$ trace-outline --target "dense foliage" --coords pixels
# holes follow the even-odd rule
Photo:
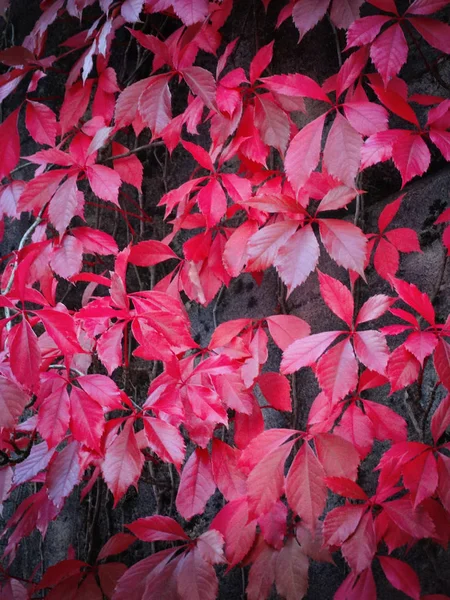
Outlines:
[[[444,22],[450,0],[415,0],[407,4],[390,0],[294,0],[279,9],[277,28],[292,18],[301,40],[326,14],[337,43],[346,35],[339,71],[321,84],[303,73],[271,73],[274,42],[257,50],[247,71],[229,66],[240,40],[224,45],[221,32],[233,7],[232,0],[42,0],[42,14],[23,43],[1,50],[0,101],[20,92],[20,100],[0,125],[0,208],[4,229],[27,213],[34,218],[15,251],[4,257],[1,280],[0,425],[0,501],[5,502],[16,487],[36,484],[6,524],[0,595],[6,600],[37,597],[103,600],[214,600],[218,592],[217,564],[232,569],[248,565],[247,599],[264,600],[274,585],[280,597],[297,600],[307,594],[309,561],[332,561],[331,553],[340,552],[350,568],[335,600],[372,600],[378,597],[371,565],[378,564],[391,585],[413,599],[422,598],[419,579],[402,552],[425,538],[446,548],[450,537],[450,398],[440,391],[450,388],[450,318],[435,314],[434,301],[414,285],[397,277],[402,253],[421,252],[417,232],[395,224],[404,195],[382,207],[376,232],[363,232],[360,219],[363,171],[391,159],[405,184],[426,172],[437,154],[450,161],[450,99],[410,92],[400,74],[408,56],[407,34],[439,56],[450,53],[450,26]],[[66,560],[48,568],[42,578],[12,577],[10,569],[23,538],[37,529],[43,537],[73,492],[85,499],[101,477],[118,505],[141,479],[146,464],[156,467],[170,465],[177,518],[154,513],[134,521],[110,538],[97,556],[77,557],[69,547]],[[217,325],[206,348],[193,338],[187,305],[217,303],[223,288],[245,271],[258,280],[274,266],[286,297],[309,278],[318,278],[322,300],[342,324],[337,330],[311,331],[310,323],[282,310],[262,319],[240,318]],[[143,166],[138,157],[158,147],[166,158],[180,148],[198,164],[190,178],[160,198],[170,234],[146,240],[144,225],[152,220],[143,207]],[[297,412],[291,373],[312,368],[321,391],[312,404],[304,428],[265,428],[263,409]],[[421,422],[412,430],[400,412],[365,396],[374,388],[404,394],[422,381],[426,369],[436,381]],[[73,56],[63,99],[56,111],[40,93],[41,80]],[[375,440],[383,442],[375,494],[369,496],[358,483],[359,465],[373,453]],[[138,68],[120,82],[114,48],[121,41],[136,51]],[[48,53],[53,27],[70,19],[80,21],[80,32],[65,40],[56,56]],[[193,533],[185,523],[203,512],[212,495],[222,494],[223,506],[203,530]],[[390,295],[370,292],[365,302],[359,302],[369,264],[390,287]],[[128,375],[137,361],[148,375],[149,390],[143,398]],[[321,250],[345,270],[341,281],[318,269]],[[127,223],[129,244],[103,229],[113,216]],[[283,352],[279,373],[266,370],[269,339]],[[132,564],[132,545],[138,539],[148,543],[149,557]],[[138,60],[152,61],[151,74],[142,78]],[[22,178],[24,166],[37,165],[32,178]],[[450,250],[450,227],[443,230],[442,243]],[[214,70],[195,64],[205,54]],[[450,208],[442,213],[437,223],[450,222]],[[8,18],[8,0],[1,0],[0,9]],[[24,144],[36,150],[23,157]]]

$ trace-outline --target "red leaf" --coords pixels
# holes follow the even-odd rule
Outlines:
[[[405,348],[417,358],[422,366],[425,358],[432,354],[438,343],[438,339],[434,333],[422,331],[420,332],[414,332],[410,334],[404,344]]]
[[[138,102],[139,112],[143,121],[150,129],[153,137],[157,137],[161,132],[171,121],[171,96],[169,88],[169,83],[171,76],[163,74],[151,77],[147,86],[141,94]]]
[[[399,198],[388,204],[384,207],[378,219],[378,226],[380,233],[384,232],[384,231],[391,223],[397,214],[405,194],[402,194]]]
[[[281,350],[285,350],[291,343],[310,334],[310,326],[302,319],[293,315],[275,315],[266,318],[270,334],[272,336],[273,340]]]
[[[414,509],[426,499],[433,495],[438,485],[438,475],[436,459],[431,452],[424,452],[403,466],[403,481],[404,485],[411,493],[414,500],[413,505]]]
[[[421,292],[414,284],[398,279],[392,279],[392,284],[401,299],[412,308],[418,312],[426,321],[432,325],[435,323],[435,313],[434,308],[427,294]]]
[[[208,108],[215,110],[216,83],[212,74],[203,68],[198,66],[192,66],[183,69],[182,74],[184,79],[194,95],[199,97]]]
[[[276,558],[275,571],[275,582],[278,593],[288,600],[298,600],[306,595],[308,587],[308,577],[309,561],[295,537],[290,537]]]
[[[125,533],[117,533],[108,539],[108,540],[101,549],[97,557],[97,562],[111,556],[119,554],[123,552],[132,544],[136,541],[135,536]]]
[[[255,55],[251,62],[250,67],[250,83],[253,85],[267,67],[271,63],[273,54],[273,49],[274,41],[260,48]]]
[[[215,529],[224,535],[225,542],[225,552],[230,568],[237,565],[247,554],[252,546],[255,538],[256,530],[256,520],[249,521],[248,508],[247,502],[245,498],[241,498],[226,504],[213,520],[209,529]]]
[[[436,12],[442,8],[449,4],[449,0],[415,0],[409,7],[405,14],[427,15]]]
[[[60,113],[61,135],[63,135],[76,126],[77,126],[80,119],[84,114],[89,103],[93,82],[94,84],[94,79],[89,79],[84,83],[80,81],[76,83],[66,90],[64,101],[61,107]]]
[[[336,279],[319,271],[318,270],[318,275],[321,295],[323,299],[332,312],[346,323],[350,327],[352,326],[354,307],[353,297],[349,289]]]
[[[185,443],[178,429],[174,426],[160,419],[144,416],[144,427],[149,446],[163,461],[173,463],[179,471],[185,456]]]
[[[450,423],[450,396],[449,394],[443,399],[442,399],[439,405],[435,411],[431,420],[431,431],[435,444],[437,444],[439,439],[445,431]]]
[[[370,567],[376,551],[377,547],[374,524],[371,511],[368,511],[361,519],[353,535],[344,542],[341,547],[341,551],[344,557],[350,566],[355,572],[359,573]]]
[[[119,207],[118,194],[121,183],[121,179],[118,173],[111,168],[101,165],[95,164],[86,168],[86,173],[91,187],[94,194],[103,200],[111,202]]]
[[[120,158],[113,160],[113,168],[119,175],[122,181],[134,186],[140,191],[142,187],[143,173],[143,166],[140,160],[134,154],[126,157]],[[113,157],[116,155],[126,154],[129,150],[124,146],[113,141],[112,146],[112,151]]]
[[[127,324],[123,322],[117,322],[110,327],[97,341],[97,353],[99,358],[106,368],[109,375],[120,365],[122,364],[122,340],[124,328]]]
[[[71,232],[82,244],[84,252],[92,254],[108,255],[112,254],[116,255],[118,252],[118,247],[113,237],[105,232],[87,227],[78,227],[74,228],[71,228]]]
[[[351,54],[344,62],[338,73],[336,81],[336,97],[339,98],[343,92],[347,90],[356,80],[361,74],[368,60],[368,51],[365,47]]]
[[[305,337],[290,344],[283,354],[283,358],[281,364],[281,372],[284,374],[290,374],[304,367],[313,365],[329,346],[342,332],[336,331],[331,332],[325,332]]]
[[[382,15],[375,15],[361,18],[355,21],[351,25],[347,32],[347,45],[346,49],[357,46],[363,46],[371,43],[376,37],[384,24],[391,20],[390,17]]]
[[[187,461],[183,469],[177,494],[176,501],[177,511],[186,519],[190,519],[195,515],[203,512],[207,502],[210,497],[214,492],[216,488],[213,478],[209,456],[207,450],[196,448]]]
[[[37,337],[27,320],[24,317],[19,324],[14,329],[14,336],[10,343],[10,359],[12,372],[19,383],[27,390],[32,391],[36,391],[39,386],[39,373],[41,362],[41,351]]]
[[[420,584],[419,579],[415,571],[406,563],[393,557],[383,556],[378,556],[379,560],[385,575],[391,585],[408,596],[416,600],[420,600]]]
[[[287,533],[287,525],[288,509],[284,503],[280,500],[275,503],[270,511],[258,519],[258,524],[265,541],[270,545],[277,549],[281,549]]]
[[[450,346],[445,340],[441,339],[438,344],[434,353],[434,365],[440,380],[443,385],[450,391]]]
[[[218,582],[216,573],[212,564],[204,560],[198,548],[195,548],[183,556],[177,566],[175,575],[177,583],[177,588],[179,596],[182,600],[215,600],[218,592]]]
[[[359,312],[356,321],[356,325],[379,318],[386,312],[394,301],[394,299],[388,296],[382,294],[378,294],[371,297],[364,303]]]
[[[0,136],[2,140],[2,144],[0,146],[0,180],[9,175],[11,171],[15,168],[19,161],[20,155],[20,140],[17,125],[19,110],[18,108],[6,118],[0,126]]]
[[[364,505],[348,505],[338,507],[330,511],[326,516],[324,520],[324,526],[323,530],[324,538],[324,543],[329,546],[339,546],[353,534],[358,526],[363,515],[367,509]]]
[[[408,45],[400,24],[396,23],[387,29],[375,40],[371,46],[370,53],[372,60],[386,87],[391,79],[398,74],[400,70],[407,60],[408,52]]]
[[[214,480],[218,488],[228,502],[240,498],[245,495],[247,489],[245,476],[238,466],[239,451],[214,437],[212,443],[211,461],[212,471]]]
[[[359,228],[352,223],[335,219],[322,219],[318,222],[322,241],[327,251],[335,262],[344,268],[353,270],[364,278],[364,268],[366,252],[367,239],[363,234]]]
[[[409,21],[430,45],[446,54],[450,53],[450,26],[447,24],[437,20],[424,17],[410,17]]]
[[[165,243],[154,240],[147,240],[139,243],[132,247],[128,260],[132,264],[139,266],[143,266],[150,267],[172,258],[178,258],[171,248]]]
[[[79,192],[77,186],[77,175],[73,175],[58,187],[50,202],[48,210],[50,221],[55,227],[59,234],[63,235],[66,229],[77,212],[79,201]]]
[[[394,143],[392,156],[395,165],[400,172],[402,179],[402,187],[415,176],[423,175],[428,169],[431,158],[430,152],[426,144],[420,135],[411,134],[403,136]]]
[[[389,350],[384,335],[380,331],[372,330],[356,332],[353,339],[355,352],[359,360],[367,367],[372,370],[384,375],[389,358]]]
[[[42,437],[46,440],[49,448],[53,448],[63,440],[69,427],[70,417],[69,411],[70,401],[65,382],[61,381],[58,387],[54,388],[51,393],[44,398],[39,407],[37,423],[37,429]]]
[[[181,140],[183,146],[193,157],[198,163],[202,167],[210,171],[215,171],[214,166],[210,155],[205,149],[200,146],[187,141]]]
[[[325,473],[317,458],[307,442],[305,442],[296,456],[289,470],[286,480],[286,494],[289,505],[301,518],[303,523],[307,529],[313,533],[315,532],[317,522],[325,507],[327,496],[327,489],[324,481]]]
[[[333,492],[337,494],[351,499],[367,501],[367,496],[360,486],[353,481],[349,479],[340,477],[327,477],[325,480],[327,487]]]
[[[321,356],[317,364],[316,373],[319,384],[334,405],[343,398],[350,392],[355,389],[358,382],[358,366],[349,337],[334,346]]]
[[[323,160],[328,172],[350,187],[354,187],[355,179],[357,175],[360,163],[363,141],[361,136],[340,113],[336,113],[335,119],[328,135],[323,154]]]
[[[102,465],[102,470],[105,481],[114,497],[114,508],[130,486],[136,486],[140,476],[144,462],[144,457],[139,449],[134,431],[132,419],[128,419],[123,429],[107,449],[105,458]]]
[[[309,77],[298,73],[293,73],[289,74],[275,75],[260,79],[266,88],[275,93],[291,97],[306,97],[326,102],[330,102],[328,97],[317,82]]]
[[[99,451],[101,438],[104,430],[105,422],[102,408],[99,403],[82,390],[76,387],[72,387],[70,398],[71,429],[74,438],[91,449]]]
[[[409,228],[399,228],[387,232],[385,234],[388,239],[399,251],[404,252],[421,252],[421,250],[417,234],[415,231]]]
[[[40,144],[46,144],[51,146],[55,146],[56,137],[58,130],[58,126],[56,120],[56,116],[52,110],[44,104],[27,100],[25,120],[26,126],[31,135],[36,142]]]
[[[250,516],[254,518],[261,516],[268,512],[279,499],[283,492],[284,480],[284,465],[291,451],[295,441],[290,441],[266,454],[262,460],[253,468],[248,477],[247,482],[247,493]]]
[[[262,373],[256,380],[256,382],[259,386],[264,397],[271,406],[277,410],[290,412],[292,409],[292,405],[289,380],[284,376],[278,373]]]
[[[173,519],[169,517],[157,515],[138,519],[126,526],[137,538],[145,542],[164,541],[189,540],[189,539],[180,525]]]
[[[216,179],[210,179],[206,185],[201,188],[197,196],[197,200],[200,211],[203,213],[206,219],[206,226],[210,228],[216,226],[224,215],[225,215],[227,207],[227,202],[224,190],[223,189]]]
[[[326,115],[322,115],[301,129],[292,140],[286,153],[284,165],[287,177],[294,189],[296,193],[304,186],[310,175],[316,168],[319,162],[321,146],[322,133]]]
[[[78,353],[86,353],[79,344],[76,332],[74,319],[68,314],[55,309],[42,309],[36,312],[37,315],[44,325],[47,332],[64,355],[72,356]]]
[[[340,436],[328,433],[319,433],[314,438],[314,442],[318,459],[322,466],[327,477],[343,477],[354,481],[357,479],[358,469],[360,462],[360,458],[358,452],[350,442]]]
[[[249,239],[247,248],[248,256],[248,268],[253,271],[257,271],[266,269],[274,264],[280,249],[289,239],[295,232],[298,226],[297,221],[280,221],[266,226],[258,231]]]
[[[49,497],[57,508],[61,507],[65,498],[71,493],[75,485],[79,483],[81,474],[80,469],[79,444],[76,442],[71,442],[59,453],[54,461],[49,467],[46,479],[47,490]]]

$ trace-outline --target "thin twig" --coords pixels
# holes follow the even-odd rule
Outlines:
[[[109,162],[128,157],[129,156],[135,154],[140,151],[164,145],[164,141],[156,141],[134,148],[125,153],[117,155],[112,156],[104,159],[103,162]]]

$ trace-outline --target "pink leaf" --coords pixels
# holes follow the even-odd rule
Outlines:
[[[366,253],[367,238],[363,234],[361,230],[352,223],[335,219],[320,219],[319,226],[322,241],[327,251],[335,262],[344,268],[353,270],[364,278],[364,268]]]
[[[77,174],[68,178],[57,190],[50,201],[49,208],[49,217],[51,222],[62,236],[77,211],[79,199],[77,185]]]
[[[273,49],[274,41],[260,48],[252,60],[250,66],[250,83],[253,85],[267,67],[271,63],[273,54]]]
[[[263,373],[256,380],[264,397],[271,406],[277,410],[290,412],[292,409],[292,405],[289,380],[284,376],[278,373]]]
[[[266,318],[270,334],[274,341],[281,350],[285,350],[291,343],[298,339],[308,336],[310,333],[310,326],[302,319],[293,315],[274,315]]]
[[[325,351],[332,342],[342,333],[338,331],[333,331],[316,334],[297,340],[288,346],[288,348],[284,351],[281,366],[281,372],[284,374],[290,374],[304,367],[313,365],[317,360]]]
[[[144,416],[144,427],[149,446],[163,461],[173,463],[179,471],[185,455],[185,443],[178,429],[174,426],[160,419],[155,418],[148,416]]]
[[[25,120],[27,128],[34,140],[40,144],[46,144],[51,146],[55,146],[56,136],[58,132],[58,128],[56,120],[56,116],[52,110],[42,103],[29,100],[27,99]]]
[[[406,563],[393,557],[383,556],[378,556],[379,560],[386,577],[393,587],[394,587],[415,600],[419,600],[421,595],[420,592],[420,584],[419,579],[415,571]]]
[[[278,500],[283,493],[284,479],[284,465],[291,451],[295,441],[290,441],[270,452],[255,466],[248,476],[247,485],[247,493],[250,513],[252,517],[258,517],[263,515],[269,511]]]
[[[81,474],[80,471],[79,444],[76,442],[71,442],[58,454],[55,460],[50,466],[47,474],[46,483],[49,497],[58,509],[62,505],[64,500],[72,491],[75,485],[79,483]]]
[[[326,115],[322,115],[301,129],[293,139],[290,144],[285,157],[285,169],[287,177],[294,189],[296,193],[302,188],[318,164],[320,156],[322,133]]]
[[[123,429],[107,449],[106,455],[102,465],[102,470],[105,481],[114,497],[114,508],[130,486],[136,486],[140,476],[144,462],[144,457],[139,449],[136,438],[133,426],[133,419],[127,420]]]
[[[329,0],[298,0],[294,5],[292,12],[292,18],[299,32],[301,40],[305,34],[315,26],[324,16],[327,10],[329,4]]]
[[[370,53],[372,60],[386,87],[391,79],[398,74],[400,70],[407,60],[408,52],[408,46],[400,24],[396,23],[384,31],[375,41],[371,46]]]
[[[87,167],[86,172],[90,185],[94,194],[103,200],[111,202],[119,207],[118,194],[121,183],[121,179],[118,173],[112,169],[103,165],[96,164]]]
[[[176,504],[178,512],[186,519],[190,519],[195,515],[203,512],[207,502],[210,497],[214,492],[216,488],[213,478],[209,456],[207,450],[196,448],[187,461],[183,469],[176,499]]]
[[[308,587],[308,577],[309,561],[302,548],[294,537],[290,537],[277,556],[275,568],[275,580],[278,593],[288,600],[298,600],[306,595]]]
[[[352,326],[354,307],[353,297],[349,289],[336,279],[319,271],[318,274],[321,294],[323,299],[332,312],[346,323],[350,327]]]
[[[450,26],[446,23],[437,20],[424,17],[411,17],[409,21],[429,44],[446,54],[450,53]]]
[[[169,517],[156,515],[156,516],[147,517],[138,519],[130,524],[126,526],[137,538],[146,542],[163,541],[190,540],[180,525],[173,519]]]
[[[430,164],[431,156],[430,152],[426,144],[420,135],[411,134],[403,136],[394,144],[393,149],[392,157],[395,165],[400,172],[402,179],[402,187],[415,176],[419,176],[426,172]]]
[[[73,437],[81,443],[94,450],[100,451],[100,441],[104,430],[105,422],[102,407],[97,402],[81,389],[73,386],[70,396],[70,404],[71,426]]]
[[[347,394],[356,388],[358,377],[358,366],[350,340],[347,338],[334,346],[321,356],[317,364],[316,373],[319,384],[333,404],[344,398]]]
[[[307,442],[305,442],[296,456],[289,470],[286,480],[286,494],[289,505],[295,513],[300,516],[305,527],[311,532],[315,532],[317,522],[325,507],[327,496],[327,489],[324,480],[325,474],[322,467],[314,453]]]
[[[286,284],[288,291],[288,295],[298,286],[305,282],[311,272],[313,272],[319,259],[320,249],[316,236],[310,224],[296,231],[280,249],[276,258],[274,264],[282,280]]]
[[[340,113],[336,113],[336,116],[326,141],[323,157],[324,163],[329,173],[350,187],[354,187],[354,182],[357,175],[360,163],[363,141],[361,136]]]
[[[9,175],[11,171],[15,168],[19,161],[20,155],[20,140],[17,125],[19,110],[18,108],[6,118],[0,126],[0,136],[2,140],[2,144],[0,146],[0,180]]]

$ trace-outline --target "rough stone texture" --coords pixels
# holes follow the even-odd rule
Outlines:
[[[59,519],[51,525],[44,542],[37,533],[22,542],[18,555],[12,566],[12,572],[26,577],[31,574],[37,562],[41,561],[41,571],[65,557],[68,545],[72,545],[80,558],[87,558],[88,549],[98,550],[110,534],[123,530],[123,525],[139,517],[154,513],[156,509],[163,514],[174,514],[173,495],[167,468],[145,475],[137,493],[131,490],[113,511],[111,497],[103,483],[99,481],[86,501],[80,504],[77,495],[69,499]],[[257,48],[275,38],[275,58],[271,68],[272,72],[302,72],[322,82],[337,70],[336,40],[327,20],[323,21],[297,45],[297,33],[290,20],[277,31],[273,31],[274,18],[283,3],[273,0],[266,16],[259,1],[243,2],[235,1],[235,9],[224,29],[225,42],[240,36],[241,40],[231,62],[233,67],[247,67]],[[399,276],[419,285],[423,291],[432,294],[445,256],[434,221],[449,202],[450,168],[441,159],[436,162],[425,177],[406,186],[407,195],[395,222],[396,227],[411,227],[419,231],[423,254],[402,255]],[[207,308],[190,305],[193,332],[202,344],[207,344],[214,327],[214,318],[218,323],[241,317],[261,318],[280,311],[279,284],[275,271],[270,269],[259,287],[248,273],[241,275]],[[164,159],[161,153],[139,155],[146,167],[144,189],[145,209],[155,217],[153,224],[144,226],[144,238],[161,237],[169,231],[161,221],[162,211],[154,207],[167,186],[169,190],[186,180],[195,166],[184,151],[177,149],[166,166],[166,176],[163,181],[159,162]],[[369,192],[364,198],[363,227],[366,232],[375,231],[378,216],[385,203],[396,199],[401,183],[398,174],[390,163],[370,169],[363,175],[361,186]],[[432,555],[427,543],[420,543],[408,553],[407,558],[420,576],[423,592],[450,592],[448,554],[439,549]],[[316,275],[311,275],[305,284],[294,292],[287,302],[292,313],[310,322],[314,334],[332,328],[337,322],[320,298]],[[347,572],[344,561],[336,556],[336,565],[314,563],[310,570],[309,600],[332,598]],[[448,95],[447,91],[428,72],[413,48],[403,73],[413,92]],[[304,427],[311,402],[319,390],[311,369],[304,369],[295,376],[300,428]],[[16,44],[28,33],[39,12],[38,1],[13,0],[12,22]],[[242,596],[241,572],[237,569],[220,579],[220,600],[236,600]],[[8,228],[0,252],[4,254],[14,249],[30,222],[25,218]],[[387,388],[369,396],[390,406],[412,422],[403,402],[403,391],[389,397]],[[375,481],[372,471],[384,447],[378,446],[361,467],[361,481],[367,490],[373,489]],[[361,301],[374,289],[379,293],[392,293],[389,287],[370,268],[367,274],[368,286],[362,284]],[[205,515],[193,519],[187,526],[201,531],[220,507],[221,498],[216,494],[210,501]],[[54,47],[76,30],[76,23],[64,23],[50,29],[49,41]],[[393,590],[375,565],[379,598],[397,600],[407,596]],[[346,272],[331,261],[322,248],[319,269],[348,283]],[[436,298],[437,312],[443,316],[449,313],[448,266],[443,285]],[[44,84],[45,94],[63,95],[63,79],[52,74]],[[267,423],[269,427],[289,426],[290,417],[268,410]],[[24,489],[14,492],[5,508],[3,519],[8,518],[24,496]],[[129,554],[133,563],[148,554],[150,545],[137,542]],[[123,246],[127,243],[127,232],[121,225],[115,230],[113,219],[104,221],[108,231],[116,231]],[[276,370],[280,359],[279,351],[272,347],[267,369]],[[443,80],[450,83],[450,61],[441,63],[440,73]],[[14,109],[20,90],[3,106],[4,116]],[[433,382],[432,373],[427,373],[423,386],[427,396]],[[320,104],[316,102],[308,118],[312,118],[323,112]],[[96,511],[98,515],[92,530],[87,527],[88,517]],[[202,55],[200,63],[207,67],[213,64],[211,56]],[[141,385],[136,379],[138,394],[144,396],[146,377]],[[145,63],[138,76],[147,75],[148,67]],[[154,487],[148,480],[149,474],[159,482]],[[23,149],[25,155],[34,151],[31,145]],[[352,220],[354,207],[350,206],[349,216]],[[144,283],[149,274],[141,273]],[[412,440],[416,434],[410,424]],[[427,50],[426,56],[434,54]]]

